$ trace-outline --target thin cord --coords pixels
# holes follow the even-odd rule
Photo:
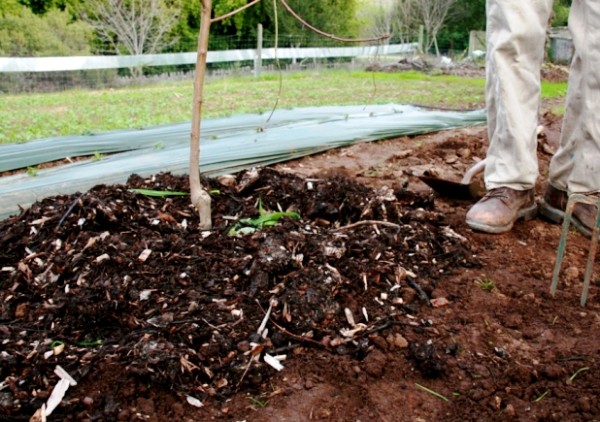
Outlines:
[[[269,123],[277,107],[282,93],[283,83],[283,78],[282,71],[278,56],[278,40],[279,36],[278,21],[278,15],[277,0],[273,0],[273,5],[275,21],[275,39],[274,50],[275,64],[278,70],[279,78],[279,88],[277,96],[275,103],[267,120],[266,119],[266,123]]]

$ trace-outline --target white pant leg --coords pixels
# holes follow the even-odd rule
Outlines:
[[[488,118],[488,132],[490,143],[487,154],[485,173],[486,188],[491,189],[503,186],[519,190],[533,188],[538,175],[538,164],[536,151],[537,143],[536,132],[540,102],[540,69],[543,61],[547,26],[552,10],[552,0],[487,0],[487,52],[486,75],[486,102]]]
[[[554,186],[562,190],[567,190],[571,193],[584,193],[600,191],[600,22],[600,2],[596,0],[573,0],[569,18],[569,27],[573,38],[574,48],[574,55],[570,70],[566,107],[561,136],[560,147],[550,163],[549,179]]]

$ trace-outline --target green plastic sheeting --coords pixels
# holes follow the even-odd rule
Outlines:
[[[406,135],[412,135],[454,128],[485,124],[485,114],[482,110],[462,112],[427,110],[412,106],[392,104],[386,105],[318,107],[278,110],[267,124],[267,115],[244,115],[218,119],[206,119],[202,123],[201,158],[201,173],[208,176],[235,172],[248,168],[276,163],[359,142],[371,141]],[[187,175],[189,158],[190,123],[135,130],[117,131],[93,135],[50,138],[25,143],[0,146],[0,172],[31,166],[68,157],[87,156],[97,153],[115,153],[100,160],[89,160],[40,170],[34,178],[24,173],[0,178],[0,219],[4,219],[37,201],[49,196],[87,191],[97,184],[113,184],[124,183],[132,173],[145,177],[162,172]]]

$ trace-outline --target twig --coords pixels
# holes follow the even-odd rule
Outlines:
[[[239,387],[241,384],[246,375],[250,368],[254,359],[254,357],[255,356],[251,355],[248,364],[243,373],[237,385]]]
[[[314,27],[307,22],[298,15],[288,4],[285,0],[280,0],[285,9],[297,20],[303,25],[314,32],[321,35],[338,41],[345,42],[368,42],[379,41],[391,38],[392,34],[386,34],[378,37],[372,38],[362,38],[352,39],[339,37],[322,31]]]
[[[233,11],[218,17],[211,19],[211,23],[213,23],[221,21],[230,17],[260,2],[262,0],[253,0],[253,1],[245,5],[240,7],[237,9]]]
[[[79,196],[72,204],[61,218],[57,225],[57,229],[61,227],[61,226],[65,220],[70,214],[73,210],[75,206],[79,201],[85,194],[85,192],[79,195]]]
[[[275,63],[278,70],[279,81],[278,94],[270,114],[266,121],[268,123],[269,123],[277,108],[280,100],[283,88],[283,79],[282,70],[278,56],[278,46],[279,32],[278,19],[277,4],[277,0],[273,0],[274,17],[275,19],[274,23],[275,27],[275,43],[274,47],[275,57]]]
[[[305,342],[320,346],[329,349],[329,347],[318,341],[302,336],[297,335],[289,331],[275,322],[271,317],[270,322],[279,330],[290,337],[302,342]],[[266,312],[258,302],[257,303],[262,311],[266,314]]]
[[[415,280],[410,277],[406,276],[407,284],[417,292],[421,300],[422,300],[427,303],[427,305],[431,306],[431,302],[427,294],[422,288]]]
[[[346,230],[356,227],[364,225],[380,225],[395,228],[401,228],[401,226],[397,224],[389,222],[384,221],[370,220],[363,220],[351,224],[334,229],[331,230],[335,232]]]

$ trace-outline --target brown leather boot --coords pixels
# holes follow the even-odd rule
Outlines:
[[[561,223],[564,217],[565,212],[568,199],[568,193],[555,187],[549,183],[544,194],[543,198],[540,202],[540,213],[550,221],[556,223]],[[597,209],[596,205],[578,203],[573,207],[572,224],[578,231],[588,237],[591,237],[592,232],[596,222]],[[600,194],[596,193],[591,195],[597,196]]]
[[[491,190],[477,203],[469,210],[466,216],[466,223],[472,229],[489,233],[503,233],[511,230],[515,221],[521,218],[528,219],[535,217],[537,210],[533,189],[520,191],[505,187],[502,187]]]

